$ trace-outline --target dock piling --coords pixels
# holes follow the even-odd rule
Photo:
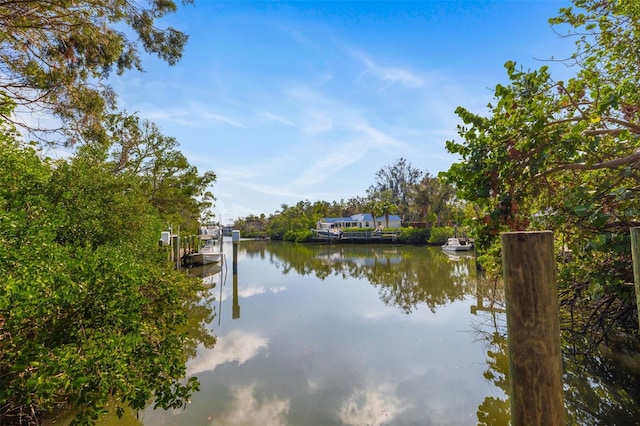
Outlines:
[[[560,342],[560,335],[556,267],[553,250],[553,234],[550,230],[541,232],[510,232],[501,234],[506,303],[510,382],[511,418],[513,426],[550,425],[566,425],[562,380],[562,356]]]

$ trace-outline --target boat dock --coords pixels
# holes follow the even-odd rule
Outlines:
[[[312,238],[312,241],[316,242],[331,243],[367,243],[371,242],[386,243],[394,243],[398,240],[399,231],[353,231],[351,232],[343,230],[340,238],[329,238],[319,235]]]

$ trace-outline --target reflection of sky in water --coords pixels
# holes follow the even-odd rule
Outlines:
[[[201,388],[184,411],[170,413],[148,410],[141,416],[145,424],[221,425],[468,425],[477,423],[476,413],[478,406],[486,396],[501,394],[483,378],[486,356],[482,344],[474,341],[470,308],[475,299],[470,296],[438,308],[434,314],[425,306],[419,306],[409,316],[396,307],[384,305],[379,296],[378,289],[364,280],[332,275],[321,281],[312,274],[300,275],[293,270],[285,274],[266,258],[245,255],[240,242],[240,253],[237,260],[238,301],[241,311],[240,319],[232,320],[233,285],[230,246],[225,248],[228,260],[228,274],[222,290],[221,325],[216,321],[210,325],[219,339],[212,350],[201,348],[197,358],[188,362],[188,373],[199,377]],[[212,293],[219,298],[219,282]]]

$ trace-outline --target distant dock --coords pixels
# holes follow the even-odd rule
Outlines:
[[[375,231],[361,231],[355,232],[343,231],[340,238],[329,238],[322,236],[316,236],[312,238],[312,241],[322,243],[368,243],[372,242],[377,243],[394,243],[398,240],[399,231]]]

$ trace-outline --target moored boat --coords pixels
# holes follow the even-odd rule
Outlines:
[[[473,249],[473,241],[467,238],[461,238],[453,237],[447,239],[446,243],[441,246],[442,249],[446,251],[469,251]]]
[[[326,240],[338,240],[342,238],[343,231],[334,224],[329,223],[325,222],[318,222],[316,229],[311,230],[314,232],[317,239]]]
[[[214,239],[203,239],[203,244],[198,252],[189,253],[188,258],[188,262],[192,265],[203,265],[212,264],[220,262],[222,255],[221,251],[215,251]]]
[[[219,239],[219,238],[221,231],[216,225],[207,225],[205,226],[201,226],[198,231],[198,236],[201,240],[212,239],[216,240]]]

